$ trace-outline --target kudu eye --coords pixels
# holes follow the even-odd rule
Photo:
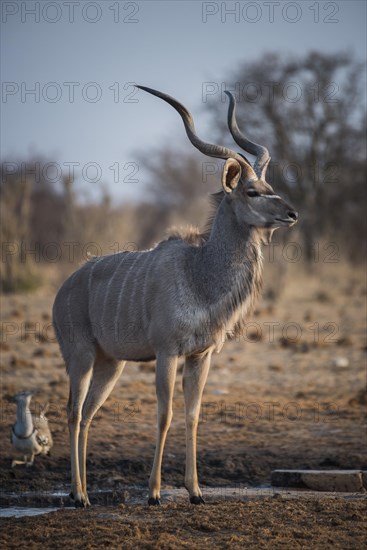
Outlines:
[[[250,197],[258,197],[261,195],[254,189],[250,189],[247,191],[247,195]]]

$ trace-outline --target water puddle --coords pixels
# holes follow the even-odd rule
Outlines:
[[[40,508],[18,507],[9,507],[0,509],[0,517],[6,518],[13,517],[18,518],[28,516],[35,516],[49,513],[57,510],[59,508]]]
[[[337,496],[351,500],[365,498],[365,493],[342,493],[313,491],[302,489],[277,488],[268,486],[248,487],[239,485],[237,486],[207,487],[203,489],[203,496],[206,501],[252,500],[264,498],[282,498],[288,500],[304,498],[304,499],[333,498]],[[1,500],[0,517],[9,518],[16,518],[46,514],[64,508],[69,510],[74,509],[74,504],[65,490],[58,489],[52,492],[26,492],[21,494],[11,493],[2,493]],[[93,506],[117,506],[122,503],[128,505],[136,505],[147,504],[147,488],[140,486],[127,486],[122,490],[90,491],[89,496]],[[162,492],[162,502],[188,502],[188,495],[186,489],[167,486]]]

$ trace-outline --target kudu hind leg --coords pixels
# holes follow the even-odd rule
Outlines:
[[[149,497],[148,504],[153,505],[160,504],[161,469],[163,452],[166,436],[172,420],[172,403],[177,367],[177,356],[158,355],[156,369],[156,383],[157,405],[157,439],[153,465],[149,482]]]
[[[68,372],[70,379],[70,390],[67,410],[68,414],[68,421],[70,440],[71,466],[71,496],[74,500],[76,507],[85,507],[85,502],[80,475],[78,455],[78,444],[83,405],[88,391],[92,373],[95,356],[94,353],[88,352],[77,358],[75,356],[69,364]]]
[[[122,372],[126,362],[119,362],[111,360],[97,358],[93,370],[93,375],[87,396],[85,400],[82,412],[82,418],[80,426],[79,443],[79,463],[83,494],[87,505],[90,505],[89,499],[87,493],[86,464],[87,441],[89,428],[93,418],[110,394]]]
[[[186,457],[185,480],[185,486],[189,493],[190,502],[194,504],[200,504],[204,503],[198,481],[196,459],[196,446],[197,430],[199,418],[202,396],[210,365],[211,355],[211,350],[203,354],[187,357],[185,362],[183,374],[183,386],[185,406],[186,426]]]

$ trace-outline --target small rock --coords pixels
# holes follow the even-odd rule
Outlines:
[[[20,311],[16,309],[15,309],[9,314],[13,317],[21,317],[22,315]]]
[[[40,332],[37,332],[36,335],[36,341],[38,341],[40,343],[48,343],[49,341],[47,337],[47,336]]]
[[[214,395],[227,395],[229,393],[228,390],[224,389],[216,389],[211,392]]]
[[[274,364],[270,364],[268,367],[269,370],[273,371],[278,372],[282,370],[282,367],[280,365]]]
[[[349,346],[353,343],[350,337],[347,336],[343,336],[338,338],[337,343],[338,346]]]
[[[294,342],[288,338],[284,337],[281,337],[279,340],[280,345],[285,348],[290,347],[295,344],[294,343]]]
[[[29,364],[29,363],[21,358],[20,358],[15,355],[14,355],[10,358],[10,362],[9,362],[11,367],[15,367],[28,366]]]
[[[327,292],[323,291],[320,291],[315,294],[315,300],[321,303],[328,303],[332,301],[329,294]]]
[[[333,458],[327,457],[325,458],[319,462],[319,466],[324,467],[339,467],[339,462]]]
[[[310,351],[310,347],[308,343],[306,342],[302,342],[299,347],[299,352],[304,353],[308,353]]]
[[[307,322],[312,320],[312,315],[311,311],[306,311],[304,314],[304,321],[308,321]]]
[[[367,388],[362,388],[362,389],[358,391],[358,392],[355,396],[350,399],[348,403],[351,405],[367,405]]]
[[[124,477],[120,475],[113,475],[111,479],[115,482],[120,482],[125,481]]]
[[[340,357],[335,357],[332,362],[332,365],[337,368],[348,368],[349,366],[349,361],[346,357],[338,356]]]
[[[257,342],[262,340],[262,334],[256,331],[251,331],[245,336],[247,337],[247,341],[252,342]]]
[[[315,491],[336,492],[364,492],[362,471],[354,470],[274,470],[271,474],[271,478],[272,486],[284,487],[305,488]]]

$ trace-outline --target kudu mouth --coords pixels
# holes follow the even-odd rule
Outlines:
[[[298,220],[298,212],[295,211],[291,209],[286,217],[279,217],[275,218],[275,220],[278,224],[290,227],[296,224]]]

